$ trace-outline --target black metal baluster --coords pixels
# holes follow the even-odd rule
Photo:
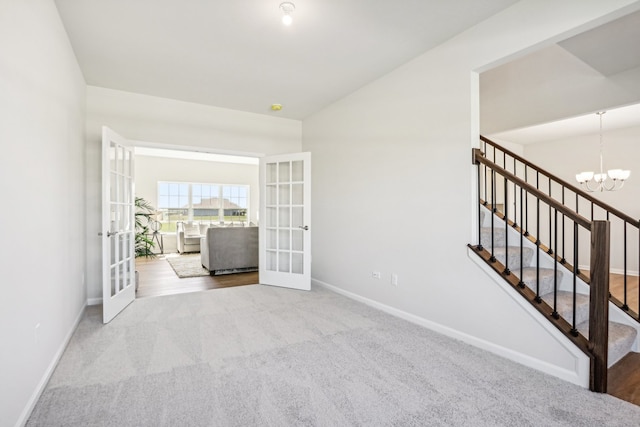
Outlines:
[[[517,218],[517,196],[516,194],[517,190],[515,182],[513,185],[514,193],[513,199],[514,207],[514,216],[513,227],[514,229],[518,227]],[[517,176],[516,160],[514,157],[513,162],[513,174]],[[520,222],[522,223],[522,218],[520,218]]]
[[[520,279],[518,285],[520,288],[524,288],[525,284],[523,281],[523,270],[524,266],[523,257],[523,246],[524,234],[522,228],[520,231]],[[521,185],[520,190],[520,216],[522,222],[523,208],[523,188]]]
[[[524,234],[525,236],[529,236],[528,219],[528,193],[526,193],[525,204],[525,229]],[[524,181],[528,183],[527,174],[527,166],[525,163],[525,167],[524,172],[525,177]]]
[[[541,304],[542,300],[539,293],[540,287],[540,239],[536,236],[536,294],[535,301]],[[536,209],[537,209],[536,213],[537,219],[536,217],[537,225],[536,223],[537,236],[541,235],[540,234],[540,199],[536,197],[537,204]]]
[[[504,178],[504,204],[505,206],[504,211],[505,233],[505,268],[503,272],[504,275],[510,275],[509,264],[508,230],[509,232],[508,225],[508,216],[507,212],[508,200],[508,191],[507,185],[508,183],[506,177],[502,177]]]
[[[577,256],[576,258],[578,242],[577,227],[574,226],[574,257],[574,271],[578,274],[579,274],[579,270],[577,262]],[[580,194],[576,193],[576,208],[575,210],[577,215],[579,212],[579,195]]]
[[[487,166],[485,163],[484,168],[484,200],[483,205],[486,206],[487,206],[488,202],[488,196],[487,177]]]
[[[556,319],[560,317],[557,311],[557,296],[558,286],[557,279],[558,275],[557,274],[558,262],[557,255],[554,259],[554,299],[552,317]],[[555,224],[554,231],[554,248],[557,254],[558,248],[558,213],[557,209],[554,209],[554,226]]]
[[[540,199],[536,196],[536,294],[535,301],[541,304],[542,300],[539,293],[540,283],[540,234]],[[540,172],[536,171],[536,189],[539,189],[539,173]]]
[[[562,215],[562,249],[561,264],[565,264],[566,263],[565,254],[565,221],[566,217],[564,213]],[[565,188],[563,184],[562,189],[562,203],[564,207],[565,201]]]
[[[623,285],[624,293],[624,299],[622,309],[628,311],[629,309],[627,297],[627,275],[628,277],[627,270],[627,222],[628,221],[624,220],[624,261],[624,287]]]
[[[551,247],[552,237],[552,222],[551,218],[552,208],[550,204],[549,207],[549,238],[548,243],[549,241],[549,246],[547,252],[549,255],[553,255],[553,251]],[[550,198],[552,194],[551,183],[551,179],[549,176],[549,196]]]
[[[482,211],[481,202],[480,204],[481,198],[481,168],[479,164],[477,169],[478,181],[478,203],[477,207],[478,211],[478,241],[477,250],[479,251],[483,250],[481,238],[482,220],[481,209]]]
[[[494,254],[494,219],[496,210],[495,205],[495,170],[492,169],[491,172],[491,251],[490,262],[497,262]],[[494,148],[494,157],[495,155],[495,146]]]

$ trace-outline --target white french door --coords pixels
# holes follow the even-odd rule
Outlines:
[[[135,299],[135,254],[134,249],[135,233],[134,180],[134,155],[132,145],[125,139],[107,127],[103,127],[102,138],[102,228],[103,316],[103,322],[108,323],[129,304]]]
[[[311,166],[311,153],[297,153],[260,158],[260,237],[259,278],[261,284],[271,285],[304,290],[310,290],[311,268],[310,210],[311,196],[310,192]]]

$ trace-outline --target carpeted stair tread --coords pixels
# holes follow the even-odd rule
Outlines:
[[[521,250],[519,246],[508,247],[508,252],[509,260],[508,265],[505,262],[506,257],[505,255],[506,251],[506,247],[498,247],[494,248],[493,254],[498,261],[503,264],[508,266],[510,270],[515,271],[520,268],[520,250]],[[523,261],[524,265],[530,265],[533,256],[534,250],[530,248],[525,247],[523,250]]]
[[[566,291],[557,291],[557,305],[556,310],[561,317],[571,324],[573,321],[573,293]],[[577,294],[576,296],[576,324],[582,324],[583,322],[588,321],[589,315],[589,294]],[[553,291],[547,294],[542,296],[542,299],[553,308],[554,298]]]
[[[508,244],[517,246],[508,246],[509,262],[505,263],[505,240],[506,230],[504,224],[501,220],[497,220],[492,228],[487,222],[490,214],[486,209],[481,209],[481,219],[480,242],[484,249],[492,253],[498,261],[509,268],[516,276],[520,275],[520,253],[521,249],[517,237],[510,234]],[[554,298],[553,292],[554,286],[554,268],[541,268],[537,274],[535,266],[531,267],[535,249],[523,247],[523,257],[522,280],[530,290],[536,292],[536,284],[539,276],[540,284],[538,292],[546,303],[553,308]],[[610,367],[630,352],[637,338],[638,332],[634,327],[619,323],[609,321],[608,367]],[[588,339],[589,327],[589,294],[576,294],[576,322],[578,331]],[[556,310],[561,317],[571,324],[573,320],[573,293],[566,291],[558,291]],[[557,274],[557,284],[562,281],[562,270],[558,269]],[[493,231],[493,245],[490,239]],[[542,256],[549,257],[544,252]]]
[[[505,232],[504,225],[500,227],[494,227],[493,232],[494,237],[493,240],[493,248],[501,247],[505,247]],[[491,227],[483,227],[481,230],[481,243],[487,250],[491,250]]]
[[[553,291],[554,285],[554,270],[547,268],[540,268],[540,285],[539,294],[544,295]],[[537,280],[536,267],[524,267],[522,273],[523,277],[521,279],[526,285],[529,288],[535,292],[536,290],[536,284]],[[560,283],[562,276],[562,271],[557,271],[557,282]],[[521,273],[518,271],[513,271],[517,274]]]
[[[633,345],[637,336],[637,330],[630,326],[615,322],[610,321],[609,324],[608,363],[608,367],[610,367],[631,351]],[[588,320],[577,325],[577,329],[582,335],[588,339],[589,335],[589,323]]]

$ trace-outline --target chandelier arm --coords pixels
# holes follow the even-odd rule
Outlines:
[[[588,192],[594,192],[598,190],[599,186],[596,186],[596,188],[593,188],[588,184],[593,181],[586,181],[582,183],[584,187],[585,187]]]

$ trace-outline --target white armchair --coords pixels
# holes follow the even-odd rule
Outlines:
[[[196,252],[200,252],[200,240],[206,233],[208,225],[195,223],[190,223],[178,222],[177,225],[176,235],[177,239],[177,249],[179,253]]]

